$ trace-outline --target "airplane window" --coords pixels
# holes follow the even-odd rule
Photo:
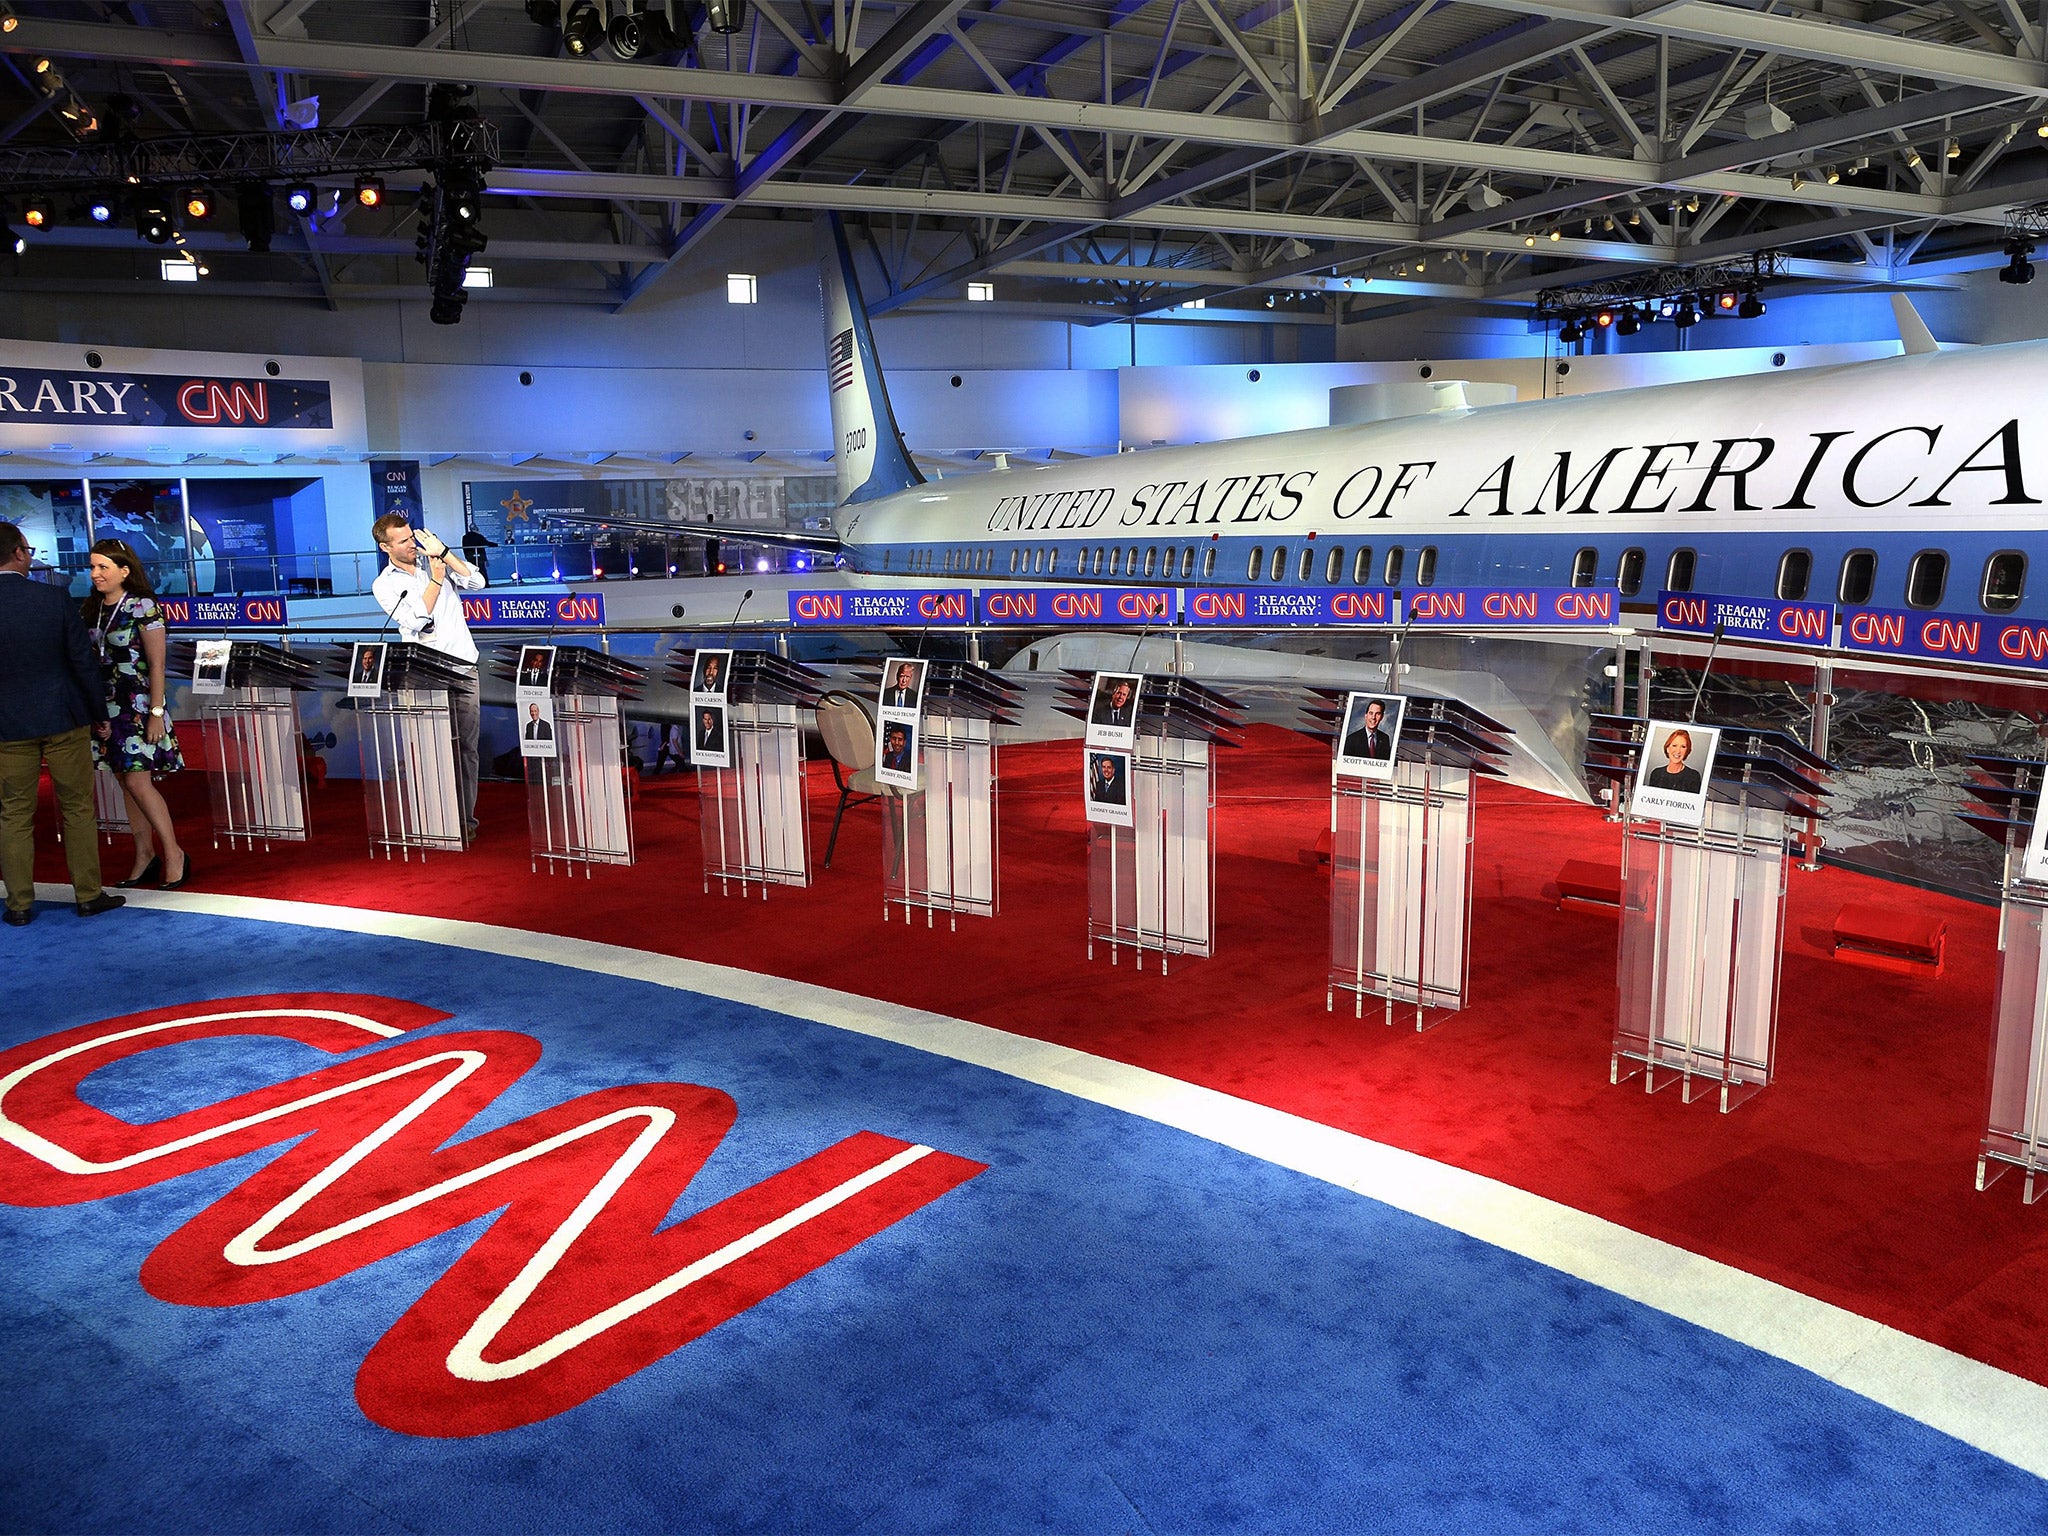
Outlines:
[[[885,549],[882,570],[886,572],[890,570],[893,552]]]
[[[1180,577],[1184,580],[1190,579],[1193,571],[1195,550],[1190,546],[1182,549],[1180,563]]]
[[[1924,550],[1915,554],[1910,562],[1906,590],[1906,600],[1911,607],[1930,608],[1938,606],[1944,596],[1948,562],[1946,553],[1936,550]]]
[[[1214,577],[1217,554],[1217,546],[1212,544],[1204,552],[1202,567],[1202,574],[1204,579],[1209,579]]]
[[[1785,552],[1781,559],[1777,582],[1777,597],[1789,601],[1803,600],[1809,591],[1812,563],[1811,552],[1805,549],[1793,549]]]
[[[1021,551],[1013,546],[1010,551],[1009,565],[1010,573],[1014,575],[1018,573]]]
[[[1269,578],[1275,582],[1285,580],[1286,564],[1286,551],[1285,546],[1276,546],[1272,553]]]
[[[2003,613],[2014,611],[2023,596],[2026,565],[2024,553],[2008,550],[1994,553],[1986,563],[1979,604],[1988,612]]]
[[[1667,567],[1666,590],[1680,592],[1691,591],[1695,574],[1696,552],[1689,548],[1680,548],[1671,554]]]
[[[1617,581],[1620,592],[1624,595],[1634,595],[1640,591],[1646,563],[1645,551],[1640,548],[1630,548],[1623,552],[1618,565]]]
[[[1113,577],[1121,574],[1122,568],[1122,550],[1117,548],[1112,548],[1109,552],[1109,574]]]
[[[1353,585],[1364,586],[1370,584],[1372,564],[1372,552],[1369,546],[1357,549],[1354,559],[1352,577]]]
[[[1343,568],[1343,551],[1341,546],[1332,546],[1326,559],[1324,579],[1325,583],[1334,585],[1341,579]]]
[[[1258,547],[1254,547],[1251,552],[1248,564],[1247,579],[1254,581],[1258,580],[1261,574],[1263,563],[1263,550]]]
[[[1388,548],[1385,558],[1383,578],[1384,583],[1389,586],[1397,586],[1401,583],[1404,560],[1404,550],[1398,546]]]
[[[1847,605],[1860,605],[1869,603],[1873,592],[1877,558],[1874,551],[1865,549],[1850,552],[1843,560],[1838,585],[1838,600]]]
[[[1598,557],[1597,548],[1580,548],[1575,555],[1571,573],[1570,584],[1575,587],[1587,587],[1593,585],[1597,573]]]
[[[1155,546],[1146,548],[1144,564],[1144,574],[1146,578],[1151,578],[1155,573],[1157,565],[1158,548]]]
[[[1033,575],[1042,573],[1044,551],[1041,549],[1032,551],[1032,563],[1031,567]]]
[[[1314,551],[1310,548],[1304,547],[1300,555],[1297,576],[1298,581],[1305,583],[1312,579]]]
[[[1137,546],[1131,546],[1127,552],[1126,569],[1133,577],[1138,574],[1140,557]]]
[[[1435,546],[1427,546],[1419,551],[1414,576],[1414,583],[1419,586],[1429,586],[1433,584],[1436,564],[1437,550]]]

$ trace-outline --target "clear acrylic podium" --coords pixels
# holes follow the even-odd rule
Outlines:
[[[913,792],[883,785],[881,798],[884,829],[884,920],[896,906],[907,923],[921,909],[930,928],[942,911],[956,930],[959,914],[993,917],[999,906],[996,726],[1015,723],[1011,710],[1019,689],[1000,675],[975,664],[933,660],[927,672],[921,730],[919,788]]]
[[[636,856],[627,758],[621,701],[640,697],[646,678],[645,670],[589,647],[557,646],[550,676],[555,757],[523,757],[528,789],[528,813],[532,868],[573,873],[580,867],[587,879],[595,865],[632,865]],[[516,648],[499,658],[500,675],[509,682],[515,677],[520,651]]]
[[[1984,1128],[1976,1170],[1976,1188],[1982,1192],[2011,1168],[2023,1171],[2023,1203],[2030,1205],[2048,1192],[2041,1180],[2048,1172],[2048,882],[2025,877],[2023,855],[2035,822],[2045,771],[2041,761],[1975,755],[1970,760],[1979,778],[1965,788],[1983,804],[1968,806],[1961,818],[2005,847],[1999,976]]]
[[[1157,953],[1163,975],[1173,955],[1211,956],[1214,943],[1214,747],[1237,744],[1242,719],[1235,705],[1219,693],[1174,674],[1146,674],[1140,692],[1130,787],[1133,827],[1089,823],[1088,957],[1092,960],[1098,942],[1108,948],[1112,965],[1128,949],[1141,970],[1146,952]],[[1070,674],[1061,710],[1086,718],[1092,674]]]
[[[1326,1006],[1331,1011],[1340,992],[1353,996],[1355,1017],[1363,1017],[1366,997],[1381,999],[1386,1024],[1395,1022],[1397,1006],[1411,1006],[1418,1031],[1465,1006],[1468,987],[1475,781],[1507,754],[1508,727],[1453,700],[1409,697],[1392,778],[1384,781],[1332,775],[1330,954]],[[1311,718],[1327,737],[1341,729],[1346,694],[1317,690],[1323,701],[1310,707]]]
[[[804,726],[806,713],[815,707],[823,679],[811,669],[767,651],[738,650],[733,653],[727,693],[726,731],[731,767],[697,767],[705,892],[716,882],[722,895],[736,885],[743,898],[757,885],[764,900],[770,886],[807,887],[811,882]],[[672,679],[687,693],[696,652],[672,652]]]
[[[428,647],[402,642],[388,642],[382,690],[375,698],[354,699],[359,755],[371,854],[406,859],[431,852],[463,852],[466,846],[449,691],[458,664]],[[335,664],[341,677],[347,677],[352,648],[341,644]]]
[[[1684,1103],[1713,1094],[1725,1113],[1770,1083],[1774,1068],[1789,836],[1801,823],[1822,818],[1829,766],[1783,732],[1723,726],[1700,828],[1635,817],[1625,811],[1649,723],[1630,717],[1595,714],[1587,750],[1587,770],[1616,783],[1624,813],[1619,958],[1619,1007],[1611,1060],[1611,1081],[1618,1084],[1640,1074],[1649,1093],[1679,1081]]]
[[[219,693],[193,693],[204,731],[214,845],[255,847],[273,842],[305,842],[308,836],[306,767],[297,695],[319,686],[317,667],[310,661],[277,646],[255,641],[231,641],[223,689]],[[187,655],[184,671],[192,671]]]

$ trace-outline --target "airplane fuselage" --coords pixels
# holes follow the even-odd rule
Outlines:
[[[2048,601],[2026,569],[2048,523],[2048,343],[2025,343],[1800,371],[1704,381],[1343,426],[1008,470],[923,485],[839,509],[848,566],[866,575],[1232,585],[1429,587],[1516,584],[1607,587],[1646,604],[1662,589],[2045,617]]]

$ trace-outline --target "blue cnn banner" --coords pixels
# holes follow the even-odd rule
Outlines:
[[[1185,622],[1194,626],[1261,628],[1296,626],[1387,625],[1400,623],[1401,593],[1393,589],[1313,589],[1274,591],[1242,588],[1192,589],[1186,596]]]
[[[1659,628],[1669,631],[1710,634],[1719,626],[1724,637],[1826,648],[1833,642],[1833,605],[1695,593],[1664,592],[1658,595]]]
[[[285,598],[272,596],[258,597],[223,595],[219,596],[158,596],[157,601],[168,626],[196,628],[283,628],[289,623]]]
[[[787,593],[790,623],[800,627],[846,628],[871,626],[920,627],[927,625],[967,625],[974,619],[973,593],[966,589],[868,589],[849,588],[833,590],[795,590]]]
[[[461,597],[466,623],[474,627],[531,627],[551,628],[600,627],[605,623],[604,595],[595,591],[530,595],[466,594]]]
[[[1619,595],[1612,589],[1536,587],[1515,588],[1454,588],[1411,591],[1406,597],[1406,621],[1413,624],[1455,627],[1530,626],[1612,627],[1620,621]]]
[[[1061,587],[1048,585],[978,589],[980,621],[986,624],[1079,624],[1097,627],[1171,625],[1175,616],[1175,590],[1102,586]]]
[[[330,386],[324,381],[219,378],[12,368],[0,374],[0,423],[34,423],[215,428],[242,431],[262,429],[332,429],[334,424]]]
[[[1843,616],[1842,645],[1846,650],[1975,662],[2048,671],[2048,623],[1970,615],[1865,608],[1848,610]]]

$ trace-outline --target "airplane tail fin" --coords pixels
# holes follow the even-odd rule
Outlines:
[[[866,310],[841,222],[835,213],[820,214],[816,226],[839,505],[859,503],[924,483],[903,443],[882,378]]]
[[[1910,355],[1938,352],[1942,349],[1907,295],[1895,292],[1890,297],[1905,354]]]

